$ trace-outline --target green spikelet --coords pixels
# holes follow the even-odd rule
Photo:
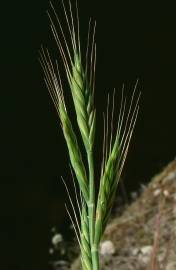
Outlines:
[[[96,213],[95,237],[95,244],[98,245],[101,239],[101,237],[106,226],[107,222],[112,206],[114,197],[117,187],[118,183],[117,181],[118,163],[118,159],[120,152],[118,137],[119,136],[117,136],[112,150],[107,161],[105,168],[104,173],[100,181],[100,186],[99,190],[97,206]]]
[[[87,180],[85,168],[82,160],[81,155],[77,141],[76,136],[72,128],[72,126],[65,108],[63,104],[61,103],[60,102],[59,110],[62,127],[64,135],[67,145],[72,166],[75,173],[78,181],[84,198],[87,203],[89,198],[88,193]]]
[[[95,111],[93,105],[93,95],[91,91],[90,87],[82,66],[81,61],[81,57],[75,51],[74,56],[74,63],[72,67],[72,74],[70,78],[70,85],[75,108],[76,111],[77,121],[82,137],[85,147],[87,151],[92,150],[94,142],[95,128]]]

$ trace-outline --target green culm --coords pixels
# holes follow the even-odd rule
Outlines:
[[[80,200],[77,195],[77,201],[80,214],[80,218],[76,216],[76,213],[68,190],[69,197],[73,211],[73,215],[68,211],[70,217],[73,224],[80,248],[81,254],[82,270],[99,270],[99,245],[104,231],[108,221],[121,174],[128,151],[129,145],[136,121],[138,115],[140,94],[136,94],[137,82],[127,110],[126,100],[122,90],[122,94],[117,126],[113,133],[114,105],[114,99],[115,95],[113,95],[112,109],[111,116],[108,109],[104,120],[104,130],[102,138],[103,142],[103,151],[101,171],[98,194],[95,194],[95,179],[94,174],[95,170],[94,161],[94,141],[96,133],[96,111],[94,103],[95,79],[96,57],[96,51],[95,32],[96,24],[90,20],[88,25],[87,44],[85,51],[81,49],[79,23],[78,8],[77,1],[75,0],[74,11],[70,0],[66,5],[62,0],[62,10],[64,15],[65,21],[61,22],[52,4],[50,4],[51,11],[48,15],[52,32],[58,48],[62,61],[61,67],[57,60],[53,61],[48,50],[42,47],[40,53],[40,61],[45,75],[44,79],[58,114],[66,143],[72,168],[74,175],[77,180],[80,191]],[[70,87],[78,127],[81,136],[76,136],[72,123],[72,117],[70,118],[67,108],[64,96],[64,91],[68,91]],[[66,87],[62,84],[61,76],[59,70],[63,70],[63,66],[68,83]],[[82,140],[85,153],[81,153],[80,145],[81,143],[78,138]],[[87,156],[87,161],[84,165],[82,155]],[[63,23],[66,23],[66,34],[63,28]],[[109,106],[109,95],[108,97],[108,108]],[[112,131],[109,135],[109,129]]]

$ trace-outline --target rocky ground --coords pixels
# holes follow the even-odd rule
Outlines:
[[[106,229],[105,234],[100,247],[100,254],[101,270],[176,270],[176,161],[173,161],[160,173],[151,179],[149,185],[145,187],[140,196],[129,206],[124,210],[120,217],[114,217],[110,222]],[[81,270],[79,258],[75,260],[70,269],[73,270]]]

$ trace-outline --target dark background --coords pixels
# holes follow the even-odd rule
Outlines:
[[[0,269],[21,269],[42,270],[47,269],[49,237],[50,227],[56,224],[61,232],[67,237],[68,220],[64,209],[65,193],[63,185],[60,180],[60,175],[70,178],[67,165],[68,157],[57,116],[43,81],[43,75],[38,60],[38,51],[42,42],[52,51],[54,44],[45,11],[50,7],[48,1],[5,1],[1,4],[0,33],[0,63],[1,67],[0,80],[0,123],[1,127],[0,156],[0,181],[0,240],[3,250],[0,254],[4,257],[0,261]],[[112,92],[114,86],[118,88],[119,94],[123,82],[126,86],[126,93],[131,94],[137,78],[141,79],[137,88],[142,91],[142,98],[140,104],[140,112],[124,175],[124,185],[128,193],[138,188],[140,184],[147,181],[165,165],[175,157],[176,137],[175,119],[176,109],[175,103],[176,89],[176,21],[173,7],[159,3],[146,4],[143,0],[139,5],[129,1],[79,1],[81,26],[86,31],[89,16],[97,20],[97,73],[96,102],[98,110],[102,110],[106,104],[107,92]],[[63,12],[60,1],[54,1],[59,16],[63,17]],[[98,132],[102,126],[102,122],[99,122]]]

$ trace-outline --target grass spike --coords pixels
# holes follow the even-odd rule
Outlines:
[[[103,232],[107,223],[108,218],[112,207],[112,203],[117,187],[123,167],[128,150],[129,145],[135,124],[138,112],[138,106],[139,98],[138,96],[131,119],[131,120],[128,124],[128,130],[125,124],[125,131],[126,137],[123,145],[121,145],[121,140],[119,136],[120,132],[117,131],[116,138],[111,152],[104,168],[104,172],[101,178],[100,183],[96,213],[96,219],[95,232],[96,230],[95,241],[96,245],[99,245],[100,240]],[[124,108],[121,104],[122,120],[119,117],[119,121],[127,121],[124,118],[123,114]],[[123,123],[121,123],[117,125],[121,130],[121,126],[123,126]],[[126,106],[126,102],[124,101],[124,106]],[[131,113],[131,105],[129,109]],[[124,132],[122,136],[124,139]],[[121,98],[123,99],[123,94]],[[123,100],[121,102],[123,105]],[[129,111],[128,114],[129,116]]]
[[[70,0],[67,0],[68,5],[62,0],[61,3],[68,33],[68,38],[52,3],[50,5],[54,18],[47,12],[50,22],[50,26],[60,54],[74,106],[77,125],[81,135],[81,139],[84,145],[84,150],[86,164],[84,164],[76,135],[72,125],[72,117],[70,118],[67,109],[64,94],[66,86],[62,84],[62,80],[60,74],[60,63],[56,60],[52,62],[50,53],[42,47],[39,60],[43,69],[45,77],[45,82],[57,111],[67,146],[72,169],[71,171],[74,187],[75,198],[79,213],[78,217],[72,198],[65,181],[64,182],[73,214],[72,215],[66,205],[66,210],[72,223],[81,251],[82,270],[99,270],[99,244],[109,218],[117,187],[127,155],[131,139],[137,119],[139,108],[139,98],[141,97],[136,95],[137,81],[134,88],[128,110],[127,109],[127,100],[124,94],[124,84],[123,87],[116,130],[113,124],[114,120],[115,104],[115,88],[113,92],[112,109],[109,94],[108,94],[106,111],[103,114],[103,153],[99,189],[97,198],[95,192],[95,184],[94,173],[95,169],[93,152],[96,127],[96,110],[94,104],[96,58],[97,58],[95,36],[96,28],[96,24],[89,20],[85,54],[81,47],[79,13],[77,0],[75,0],[75,6],[76,12],[74,12],[73,6]],[[75,182],[75,176],[78,182],[80,193],[79,199],[77,189]],[[58,25],[60,33],[56,30]]]
[[[74,132],[67,112],[66,108],[62,91],[62,87],[59,82],[59,80],[56,75],[53,65],[49,56],[49,54],[47,59],[47,55],[43,52],[41,54],[44,71],[46,78],[47,82],[48,80],[49,91],[56,107],[56,109],[59,115],[65,139],[66,140],[72,166],[77,177],[79,183],[81,187],[82,192],[85,199],[88,203],[89,198],[88,194],[87,179],[85,168],[83,163],[76,136]]]

